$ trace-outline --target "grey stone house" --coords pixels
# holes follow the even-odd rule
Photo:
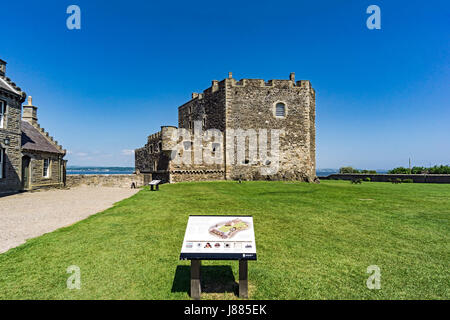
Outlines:
[[[192,93],[192,99],[178,108],[178,128],[173,126],[162,126],[160,131],[149,136],[144,147],[135,150],[135,166],[136,172],[149,175],[151,179],[159,179],[166,182],[239,179],[250,180],[279,180],[316,181],[315,136],[315,91],[308,80],[295,81],[295,74],[291,73],[289,79],[273,80],[266,81],[262,79],[245,79],[235,80],[230,72],[228,78],[221,81],[213,80],[211,86],[201,93]],[[203,132],[212,129],[223,132],[240,129],[258,132],[277,130],[284,131],[279,140],[279,169],[275,174],[265,175],[261,174],[263,168],[275,164],[268,161],[246,159],[241,163],[227,157],[227,148],[234,148],[234,139],[224,138],[217,146],[206,144],[199,147],[222,155],[223,162],[212,164],[192,162],[188,165],[173,162],[174,154],[182,155],[186,151],[192,154],[192,145],[185,148],[176,147],[174,152],[173,134],[179,127],[194,132],[195,123],[201,124]],[[246,156],[260,147],[244,142]]]
[[[32,98],[28,96],[28,105],[23,106],[23,117],[22,113],[22,104],[26,98],[26,94],[13,82],[6,75],[6,62],[0,59],[0,193],[6,193],[48,187],[60,187],[64,185],[66,172],[66,160],[63,159],[67,152],[38,124],[37,113],[37,107],[32,105]]]

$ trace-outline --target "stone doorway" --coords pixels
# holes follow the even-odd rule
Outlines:
[[[29,189],[30,185],[30,166],[31,158],[27,156],[23,156],[22,159],[22,185],[24,190],[25,190]]]

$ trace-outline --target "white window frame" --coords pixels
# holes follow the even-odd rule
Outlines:
[[[1,148],[0,149],[0,179],[3,179],[4,178],[3,174],[4,168],[4,163],[5,159],[4,161],[5,155],[5,149]]]
[[[0,100],[0,128],[4,128],[5,121],[6,117],[6,103],[2,100]]]
[[[43,177],[46,178],[50,178],[51,166],[51,159],[49,158],[47,158],[43,160]],[[48,161],[47,170],[47,171],[46,173],[45,162]]]

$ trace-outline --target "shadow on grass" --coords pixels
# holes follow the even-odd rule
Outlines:
[[[201,266],[201,289],[202,293],[232,293],[238,296],[239,286],[234,277],[231,266]],[[186,266],[177,266],[171,290],[173,292],[187,292],[190,296],[190,266]]]

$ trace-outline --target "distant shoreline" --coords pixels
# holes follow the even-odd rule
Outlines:
[[[129,174],[133,174],[135,171],[134,167],[67,167],[67,175],[81,175],[79,174],[88,175],[108,175]],[[316,171],[316,175],[319,177],[329,176],[328,175],[337,173],[340,171],[337,169],[334,170],[332,169],[319,170]]]
[[[133,174],[135,170],[134,171],[134,167],[68,167],[67,170],[67,175],[81,175],[79,174],[88,175],[107,175],[128,174]]]

